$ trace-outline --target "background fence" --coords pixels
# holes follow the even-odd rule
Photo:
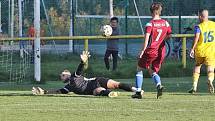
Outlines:
[[[78,36],[89,35],[100,35],[100,27],[105,24],[109,24],[109,1],[107,0],[41,0],[41,19],[42,36],[69,36],[70,28],[70,15],[74,13],[74,35]],[[198,19],[196,19],[197,11],[201,8],[209,8],[211,16],[215,15],[215,9],[213,6],[214,0],[203,0],[205,1],[197,0],[143,0],[136,0],[138,13],[139,12],[142,24],[144,25],[151,19],[146,16],[150,16],[149,7],[152,2],[158,1],[164,3],[164,9],[163,14],[170,23],[173,29],[173,33],[183,33],[186,31],[182,28],[190,27],[192,28],[198,23]],[[115,15],[120,17],[119,26],[122,35],[129,34],[142,34],[140,23],[139,23],[136,9],[133,0],[114,0],[113,7],[114,5],[114,15]],[[11,16],[12,0],[1,0],[2,6],[2,16],[1,20],[3,33],[9,36],[11,35]],[[33,0],[22,0],[23,26],[23,36],[28,36],[28,30],[33,21]],[[44,52],[50,51],[55,53],[54,49],[60,52],[64,52],[68,50],[67,43],[68,45],[68,41],[62,42],[57,42],[51,41],[44,46],[46,47],[42,47]],[[134,55],[138,52],[132,48],[137,47],[142,40],[136,40],[131,43],[128,40],[128,48],[125,48],[125,41],[121,41],[120,48],[122,54],[128,51],[128,54]],[[18,1],[16,0],[14,2],[14,36],[18,37]],[[76,52],[80,52],[83,43],[78,41],[74,41],[74,49]],[[93,46],[98,46],[101,48],[105,48],[105,42],[96,42],[92,41],[89,43]],[[71,2],[73,1],[73,7],[74,11],[71,14]],[[127,11],[128,19],[125,21],[126,11],[127,7]],[[189,31],[185,33],[193,33],[193,31]],[[128,27],[126,33],[126,22]],[[96,50],[92,50],[90,51],[97,52]],[[55,44],[57,45],[55,48]]]
[[[69,36],[70,31],[71,15],[73,15],[74,24],[73,33],[75,36],[100,35],[100,28],[102,25],[109,24],[109,0],[41,0],[41,36]],[[193,30],[186,30],[183,28],[192,28],[198,23],[197,12],[200,8],[208,8],[210,12],[211,18],[213,21],[215,15],[214,0],[172,0],[136,0],[137,7],[135,8],[134,0],[114,0],[113,7],[114,5],[114,15],[119,17],[119,27],[121,34],[133,34],[137,35],[142,34],[141,26],[139,20],[140,19],[143,26],[150,20],[150,16],[149,7],[152,2],[158,1],[164,4],[163,18],[167,19],[171,25],[174,33],[181,33],[188,34],[193,33]],[[10,61],[10,76],[13,72],[17,76],[23,77],[18,73],[23,74],[23,72],[18,70],[23,70],[21,65],[31,65],[32,48],[30,42],[22,44],[15,42],[11,44],[3,41],[2,46],[5,47],[1,49],[2,54],[1,57],[6,53]],[[18,0],[5,0],[1,0],[1,22],[2,36],[11,37],[12,35],[15,37],[19,37],[19,15],[18,13],[19,9]],[[180,72],[182,73],[174,76],[186,76],[192,69],[193,60],[188,60],[192,64],[188,64],[188,68],[183,73],[180,69],[181,61],[181,52],[182,43],[181,39],[172,38],[167,44],[169,47],[169,54],[165,63],[164,66],[168,68],[176,63],[178,63],[177,67],[174,66],[175,72]],[[125,60],[131,58],[133,64],[136,63],[136,56],[144,39],[130,39],[128,40],[120,40],[119,45],[120,53]],[[43,45],[41,47],[41,51],[45,56],[48,54],[53,56],[46,56],[50,58],[55,56],[60,57],[65,56],[69,50],[69,41],[56,41],[53,39],[52,41],[48,41]],[[25,37],[29,36],[29,30],[33,22],[34,15],[33,10],[34,5],[32,0],[22,0],[22,8],[23,32],[22,36]],[[101,59],[100,64],[103,65],[102,59],[106,48],[106,41],[101,41],[89,40],[89,49],[93,55]],[[18,59],[14,56],[18,54],[19,47],[23,45],[29,48],[25,54],[28,61],[24,61],[24,59]],[[84,42],[74,40],[74,52],[79,53],[83,50]],[[187,40],[187,48],[188,54],[192,43],[192,37]],[[161,70],[162,76],[172,76],[164,70]],[[51,63],[53,61],[45,57],[41,62],[47,62],[48,59]],[[140,16],[137,16],[137,11],[139,12]],[[135,71],[135,67],[132,67],[133,71]],[[124,76],[128,78],[133,76]],[[19,68],[16,66],[18,62]],[[47,74],[47,71],[42,74]],[[55,75],[58,75],[55,70]],[[51,78],[52,74],[49,73]],[[14,13],[12,12],[14,7]],[[62,61],[60,59],[56,61]],[[73,3],[71,7],[71,2]],[[25,66],[26,68],[30,66]],[[8,80],[4,78],[3,80]],[[5,48],[12,48],[10,49]]]

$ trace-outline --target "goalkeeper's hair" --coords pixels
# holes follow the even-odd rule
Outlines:
[[[67,69],[66,69],[62,72],[71,72]]]
[[[150,11],[152,14],[159,14],[160,16],[162,9],[162,5],[163,7],[162,3],[158,2],[155,2],[151,4]]]
[[[71,75],[71,72],[69,70],[65,69],[61,74],[62,75],[66,75],[64,74],[68,75]]]

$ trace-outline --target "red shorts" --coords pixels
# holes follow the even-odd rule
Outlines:
[[[163,48],[159,49],[157,54],[153,54],[145,52],[142,57],[143,58],[140,58],[138,62],[138,66],[142,68],[149,69],[151,65],[151,69],[155,72],[158,73],[161,67],[161,65],[165,57],[165,54],[166,50],[165,45]]]

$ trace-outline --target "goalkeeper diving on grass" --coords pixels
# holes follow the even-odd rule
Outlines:
[[[34,95],[54,94],[67,94],[70,92],[74,92],[75,94],[84,95],[104,96],[113,97],[117,97],[118,95],[118,93],[117,92],[113,92],[112,89],[121,89],[127,91],[135,92],[136,90],[136,88],[131,86],[130,84],[129,84],[118,82],[108,78],[102,77],[87,78],[82,75],[84,68],[84,66],[88,60],[89,56],[90,58],[89,52],[85,51],[83,51],[83,52],[80,56],[81,60],[80,64],[78,66],[77,70],[73,73],[72,73],[68,70],[64,70],[60,75],[61,80],[65,83],[65,86],[62,88],[55,90],[45,90],[39,87],[34,87],[33,86],[32,91]]]

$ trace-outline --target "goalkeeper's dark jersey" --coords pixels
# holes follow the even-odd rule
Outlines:
[[[77,71],[72,74],[70,80],[69,78],[68,83],[64,88],[60,89],[60,92],[64,94],[66,94],[70,92],[73,92],[77,94],[87,95],[91,95],[93,94],[93,90],[100,86],[97,80],[99,78],[89,78],[91,79],[86,78],[83,76],[82,75],[83,68],[84,66],[83,62],[81,62],[78,67]]]

